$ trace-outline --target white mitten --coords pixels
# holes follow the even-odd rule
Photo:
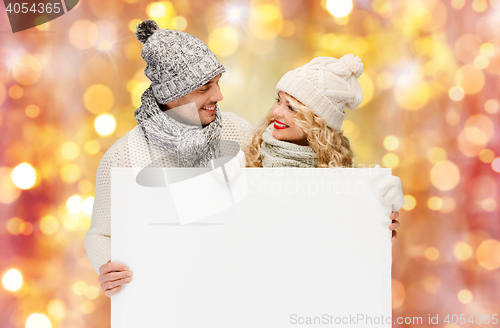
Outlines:
[[[243,168],[247,167],[246,166],[246,158],[245,153],[241,150],[240,150],[237,155],[236,157],[237,157],[240,163],[240,167]]]
[[[240,173],[241,168],[246,166],[246,161],[244,152],[240,150],[237,155],[226,163],[225,162],[224,166],[228,180],[229,181],[234,180]],[[221,182],[226,182],[222,168],[223,167],[219,167],[212,170],[212,174]]]
[[[392,211],[397,212],[403,206],[405,202],[404,197],[402,190],[402,186],[400,178],[392,175],[388,175],[383,177],[379,182],[377,188],[377,195],[382,202],[392,204]]]

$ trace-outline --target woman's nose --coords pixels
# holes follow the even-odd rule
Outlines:
[[[281,105],[277,104],[276,103],[272,110],[272,112],[273,116],[278,117],[282,117],[282,114]]]

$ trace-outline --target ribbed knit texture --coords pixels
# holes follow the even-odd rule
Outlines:
[[[153,167],[157,168],[166,167],[175,167],[177,163],[176,155],[170,155],[156,147],[148,144],[140,127],[137,126],[117,141],[103,156],[98,167],[96,176],[95,197],[90,228],[85,237],[85,246],[88,258],[95,271],[99,274],[99,267],[109,261],[111,256],[111,167],[118,167]],[[237,142],[242,149],[248,146],[255,132],[255,127],[245,120],[230,112],[222,112],[222,123],[221,140],[229,140]],[[234,143],[221,142],[221,151],[225,154],[235,154]]]
[[[304,146],[289,142],[275,139],[272,135],[274,128],[274,122],[267,127],[262,136],[261,151],[262,167],[288,167],[311,168],[317,167],[317,155],[313,148],[309,146]]]
[[[292,96],[309,108],[318,116],[324,119],[329,127],[335,130],[339,131],[346,115],[344,108],[354,109],[361,103],[363,96],[361,87],[357,79],[363,72],[363,65],[358,57],[348,54],[339,59],[331,57],[319,57],[315,58],[310,62],[303,66],[288,72],[281,78],[276,87],[277,92],[282,91]]]

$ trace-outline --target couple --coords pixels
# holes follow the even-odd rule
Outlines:
[[[147,63],[144,73],[152,81],[151,85],[142,95],[142,104],[134,114],[139,125],[117,141],[104,155],[99,165],[96,178],[96,191],[91,224],[85,239],[87,256],[95,271],[100,275],[99,280],[104,293],[108,298],[120,291],[122,285],[130,282],[132,273],[124,264],[110,262],[111,246],[111,195],[110,191],[111,167],[206,167],[212,159],[222,155],[220,140],[229,140],[238,143],[245,152],[242,156],[237,156],[243,166],[261,167],[348,167],[352,165],[352,154],[349,141],[340,130],[345,115],[344,108],[355,109],[362,100],[362,90],[357,80],[363,71],[363,65],[358,57],[347,55],[338,60],[330,57],[320,57],[301,67],[285,74],[277,84],[277,99],[263,126],[256,130],[250,123],[234,114],[220,111],[216,103],[223,99],[218,83],[225,69],[202,41],[185,32],[162,29],[152,20],[146,20],[137,26],[136,36],[143,45],[141,56]],[[399,178],[391,176],[380,187],[382,200],[393,205],[392,222],[388,228],[393,231],[392,243],[396,240],[396,230],[399,226],[398,213],[404,202]]]

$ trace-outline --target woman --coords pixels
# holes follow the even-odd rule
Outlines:
[[[348,138],[344,136],[341,127],[346,114],[344,108],[354,109],[361,103],[363,96],[360,84],[357,80],[363,72],[363,65],[358,57],[348,54],[339,59],[328,57],[317,57],[307,64],[285,74],[277,84],[278,98],[262,126],[258,130],[246,152],[247,167],[352,167],[353,154]],[[379,186],[379,198],[384,202],[392,204],[393,212],[390,216],[392,223],[388,228],[393,231],[391,242],[395,242],[399,223],[395,220],[399,215],[398,211],[404,204],[400,178],[390,175],[381,180]]]
[[[344,136],[342,131],[336,131],[328,127],[324,119],[314,114],[312,110],[305,106],[289,94],[279,91],[276,102],[264,123],[258,130],[251,143],[247,158],[249,167],[351,167],[353,155],[348,138]]]

